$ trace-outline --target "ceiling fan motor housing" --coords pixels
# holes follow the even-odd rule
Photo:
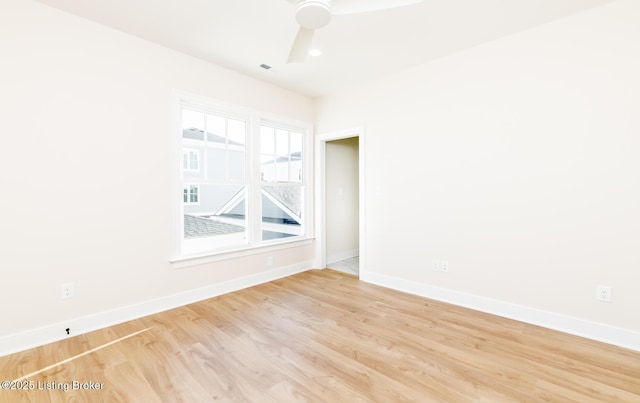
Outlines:
[[[296,19],[299,25],[308,29],[318,29],[327,25],[331,19],[331,5],[330,0],[301,0],[296,7]]]

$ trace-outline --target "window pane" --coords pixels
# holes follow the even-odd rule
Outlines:
[[[262,240],[267,240],[283,238],[294,236],[302,235],[302,187],[298,185],[279,185],[275,186],[262,186]]]
[[[203,113],[190,110],[186,109],[182,109],[182,127],[186,129],[187,128],[194,128],[202,130],[205,128],[204,123],[204,115]]]
[[[298,133],[291,132],[290,135],[290,147],[291,155],[297,157],[301,157],[303,144],[303,138],[302,134]]]
[[[183,137],[184,139],[203,140],[204,136],[205,122],[203,113],[193,111],[184,109],[182,111],[182,119]]]
[[[290,162],[290,170],[289,181],[294,182],[301,182],[302,180],[302,159],[292,158]]]
[[[228,151],[229,171],[229,179],[236,180],[241,180],[245,178],[245,152]]]
[[[271,182],[275,181],[275,170],[274,157],[269,155],[261,155],[261,180],[264,182]]]
[[[207,141],[221,144],[225,144],[226,128],[225,118],[218,116],[206,114],[207,124],[207,130],[208,132]]]
[[[207,149],[207,167],[208,179],[217,180],[221,180],[226,179],[226,153],[224,149],[212,148]]]
[[[276,182],[289,182],[289,162],[287,157],[279,157],[276,161],[275,167],[276,173]]]
[[[289,140],[288,131],[278,129],[276,132],[276,154],[280,156],[289,156]]]
[[[261,154],[275,154],[275,136],[274,129],[269,127],[261,126],[261,135],[260,137],[261,141],[260,150]]]
[[[246,194],[246,187],[237,185],[200,185],[200,205],[184,205],[184,254],[190,254],[208,251],[235,245],[247,244],[246,208],[245,198]]]
[[[229,145],[240,145],[244,146],[246,142],[246,125],[244,121],[241,121],[230,119],[227,120],[228,128],[228,135]]]

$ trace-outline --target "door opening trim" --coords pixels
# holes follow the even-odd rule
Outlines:
[[[358,154],[359,210],[358,214],[359,218],[359,275],[361,279],[366,269],[366,258],[367,254],[365,229],[366,225],[366,179],[366,169],[365,152],[366,148],[364,127],[356,127],[347,129],[318,134],[315,140],[315,177],[316,225],[316,257],[315,266],[322,269],[327,266],[326,244],[326,142],[356,137],[358,138]]]

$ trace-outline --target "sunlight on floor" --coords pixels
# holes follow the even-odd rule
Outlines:
[[[38,374],[46,371],[55,367],[69,362],[81,357],[89,354],[117,343],[147,331],[152,328],[147,328],[130,334],[92,349],[69,358],[58,362],[46,367],[31,373],[23,376],[15,380],[16,382],[28,379]]]

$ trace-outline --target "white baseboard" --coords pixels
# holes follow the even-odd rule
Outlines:
[[[359,256],[359,249],[351,249],[353,250],[349,250],[333,254],[329,256],[327,256],[327,264],[331,264],[340,261],[352,258]]]
[[[93,331],[171,309],[274,280],[309,270],[312,266],[312,262],[303,262],[301,263],[211,285],[177,294],[119,308],[42,327],[6,336],[0,337],[0,356],[3,356]],[[65,328],[70,328],[70,335],[66,335]]]
[[[488,298],[460,292],[394,277],[367,272],[361,273],[360,280],[385,287],[444,302],[512,319],[519,321],[544,327],[637,351],[640,351],[640,332],[589,321],[559,314]]]

